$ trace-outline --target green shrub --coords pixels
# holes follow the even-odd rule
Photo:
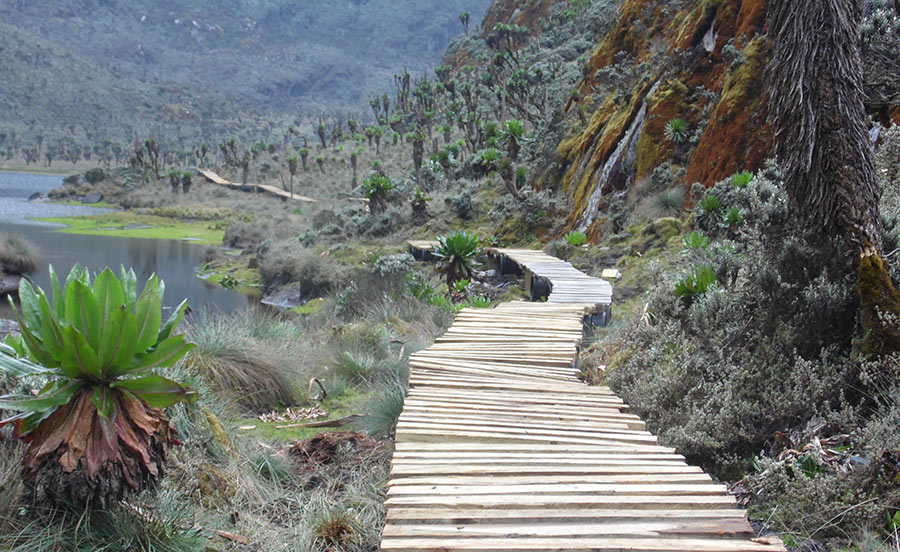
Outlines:
[[[469,306],[476,308],[490,308],[492,304],[491,300],[489,298],[482,296],[474,296],[469,302]]]
[[[579,247],[587,243],[587,237],[585,233],[577,230],[574,230],[567,233],[564,238],[567,243],[572,246]]]
[[[701,232],[693,231],[682,239],[684,246],[690,249],[706,249],[709,245],[709,238]]]
[[[721,202],[717,196],[712,194],[706,194],[699,202],[697,207],[698,219],[698,223],[702,229],[710,229],[719,223],[722,219],[724,212]]]
[[[737,227],[743,225],[745,217],[743,210],[735,206],[730,208],[724,213],[723,222],[727,227]]]
[[[665,133],[666,138],[676,144],[684,143],[687,139],[687,124],[685,120],[681,118],[673,118],[666,124]]]

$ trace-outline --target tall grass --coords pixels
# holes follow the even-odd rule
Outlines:
[[[31,242],[22,236],[17,234],[10,234],[0,233],[0,271],[18,275],[31,273],[36,269],[41,257],[38,248]]]
[[[290,325],[254,311],[226,315],[202,311],[191,318],[186,331],[188,338],[197,345],[185,360],[187,368],[201,375],[219,395],[244,409],[256,411],[267,410],[296,404],[302,399],[296,383],[303,380],[303,347]]]

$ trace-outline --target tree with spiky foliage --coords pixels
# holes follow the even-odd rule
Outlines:
[[[359,150],[355,150],[351,152],[350,157],[352,172],[352,183],[355,187],[357,181],[358,169],[358,154],[362,151],[361,148]]]
[[[397,187],[389,177],[373,172],[364,179],[362,187],[366,196],[369,201],[368,206],[371,214],[380,214],[385,210],[392,191]]]
[[[455,282],[463,278],[470,278],[476,265],[475,257],[481,253],[481,244],[478,236],[465,231],[461,230],[446,236],[437,236],[438,246],[433,250],[433,255],[439,259],[437,270],[445,277],[449,290],[453,290]]]
[[[193,173],[185,171],[181,176],[182,194],[188,194],[192,185],[193,181]]]
[[[181,174],[177,169],[173,169],[168,173],[168,177],[170,181],[171,188],[172,194],[177,194],[180,188]]]
[[[507,153],[512,161],[517,161],[518,155],[520,151],[522,142],[525,136],[525,129],[524,125],[521,121],[513,119],[505,121],[503,125],[503,129],[500,135],[500,139],[507,147]]]
[[[239,152],[234,137],[228,141],[222,142],[219,146],[227,164],[232,167],[241,169],[242,184],[247,184],[249,179],[249,173],[252,156],[251,150],[245,150],[243,153]]]
[[[326,149],[327,147],[326,127],[324,123],[320,117],[319,123],[317,127],[317,135],[320,140],[322,149]]]
[[[464,28],[467,37],[469,33],[469,24],[471,15],[469,11],[465,11],[459,14],[459,19]]]
[[[309,150],[307,147],[303,147],[298,152],[300,156],[302,165],[304,172],[308,172],[308,160]]]
[[[75,265],[62,288],[51,266],[52,300],[24,280],[20,290],[21,312],[13,305],[22,335],[0,346],[0,371],[15,377],[42,376],[49,381],[38,394],[26,396],[8,395],[0,397],[0,409],[20,412],[0,424],[15,423],[15,434],[29,445],[24,461],[24,477],[35,503],[46,506],[87,505],[104,508],[115,504],[129,493],[141,491],[164,474],[168,447],[178,443],[163,408],[196,398],[196,394],[183,385],[155,373],[178,362],[194,346],[173,333],[185,314],[186,302],[182,302],[163,325],[161,315],[164,284],[152,275],[139,296],[134,271],[122,271],[119,279],[107,268],[92,281],[88,270]]]
[[[862,325],[865,331],[865,349],[875,354],[900,351],[900,328],[890,318],[900,316],[900,295],[894,287],[881,255],[883,223],[878,210],[880,193],[875,180],[872,144],[867,131],[867,118],[863,102],[863,74],[857,34],[862,13],[858,0],[811,0],[804,2],[777,0],[769,6],[769,33],[774,49],[770,70],[770,82],[776,138],[776,153],[782,163],[789,200],[808,226],[823,236],[836,237],[841,241],[849,266],[854,266],[858,274]]]
[[[426,138],[421,128],[417,127],[415,132],[410,134],[408,137],[408,141],[412,142],[412,149],[415,177],[418,183],[420,180],[420,172],[424,157],[424,145]]]
[[[287,165],[290,176],[290,190],[291,198],[293,198],[293,187],[294,179],[298,171],[298,163],[299,159],[295,156],[287,159]]]

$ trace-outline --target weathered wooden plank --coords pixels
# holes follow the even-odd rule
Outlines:
[[[645,509],[594,509],[590,508],[540,509],[498,509],[494,510],[441,507],[431,508],[410,508],[397,507],[387,510],[387,521],[408,524],[421,523],[453,525],[458,524],[507,522],[528,523],[599,521],[639,521],[647,519],[718,520],[729,519],[747,520],[745,510],[731,509],[684,510],[672,509],[655,510]]]
[[[496,551],[509,552],[770,552],[784,549],[768,544],[758,543],[751,540],[667,538],[495,538],[472,539],[439,537],[433,538],[393,538],[384,538],[381,547],[382,552],[415,552],[426,550],[445,552],[492,552]]]
[[[387,494],[387,518],[381,549],[387,551],[533,552],[544,551],[748,552],[783,551],[783,546],[753,541],[750,525],[725,488],[668,447],[659,446],[642,421],[608,388],[589,387],[580,382],[574,364],[582,338],[583,317],[609,309],[613,286],[578,272],[572,265],[533,250],[494,249],[489,252],[519,265],[529,285],[539,278],[551,287],[547,303],[509,302],[490,310],[462,309],[451,328],[430,347],[410,356],[410,390],[397,426],[395,448]],[[433,242],[410,242],[410,246],[426,250]]]
[[[494,537],[513,539],[532,537],[575,538],[630,537],[660,538],[668,536],[689,535],[714,535],[730,537],[740,536],[747,537],[752,536],[753,532],[749,523],[743,519],[726,518],[714,520],[702,519],[673,519],[669,520],[647,519],[636,521],[582,521],[578,523],[541,523],[515,524],[511,523],[446,525],[442,524],[391,524],[386,526],[383,533],[384,537],[448,537],[461,538]]]

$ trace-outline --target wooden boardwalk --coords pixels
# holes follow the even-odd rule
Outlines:
[[[450,329],[431,347],[411,356],[410,390],[397,427],[395,451],[386,502],[387,518],[380,549],[387,552],[420,551],[466,552],[521,551],[650,551],[759,552],[784,550],[780,544],[755,539],[745,514],[726,490],[672,449],[661,446],[623,402],[606,387],[588,387],[579,381],[576,363],[585,316],[607,308],[611,300],[611,285],[579,273],[569,265],[537,251],[493,250],[520,269],[549,280],[552,290],[546,303],[510,302],[493,309],[463,309]]]
[[[266,193],[280,198],[284,200],[293,200],[308,203],[318,203],[315,199],[296,194],[291,195],[291,193],[273,186],[262,184],[242,184],[229,181],[223,178],[214,172],[206,169],[198,169],[199,173],[210,182],[227,187],[234,190],[243,191],[251,191],[261,193]]]

